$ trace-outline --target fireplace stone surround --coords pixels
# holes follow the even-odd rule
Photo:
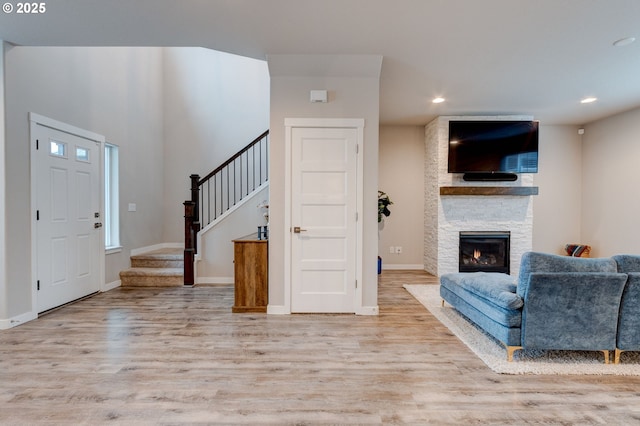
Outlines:
[[[532,195],[537,191],[512,191],[517,195],[504,195],[502,191],[496,191],[496,195],[459,195],[459,191],[441,191],[441,188],[478,187],[499,187],[503,188],[520,187],[533,188],[533,174],[519,174],[516,182],[465,182],[460,174],[451,174],[447,172],[448,152],[448,124],[450,120],[533,120],[531,116],[443,116],[435,119],[425,127],[425,192],[424,209],[425,215],[424,262],[425,270],[437,276],[459,271],[459,233],[467,231],[510,231],[510,275],[518,275],[521,255],[532,250],[533,220]]]

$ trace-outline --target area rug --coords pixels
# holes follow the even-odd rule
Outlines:
[[[403,287],[413,296],[432,314],[479,357],[491,370],[501,374],[537,374],[560,375],[617,375],[640,376],[640,352],[623,352],[620,364],[613,364],[613,350],[611,354],[611,364],[604,364],[602,352],[562,351],[522,350],[516,351],[512,362],[506,361],[506,351],[503,345],[474,325],[447,303],[443,308],[438,285],[407,285]]]

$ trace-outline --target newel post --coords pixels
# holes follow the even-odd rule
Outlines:
[[[193,231],[194,227],[194,210],[195,204],[191,201],[186,201],[183,203],[185,212],[184,217],[185,221],[184,232],[185,243],[184,252],[184,286],[193,286],[195,281],[194,270],[195,248],[195,236]]]
[[[197,174],[190,175],[191,185],[191,200],[194,204],[194,221],[199,223],[199,184],[200,176]]]
[[[194,251],[194,255],[198,253],[197,241],[196,237],[201,227],[199,218],[200,206],[200,188],[200,176],[197,174],[193,174],[190,176],[191,182],[191,201],[193,204],[193,209],[192,216],[193,220],[191,228],[192,230],[192,247]]]
[[[194,262],[197,251],[197,234],[200,230],[199,215],[199,181],[200,177],[196,174],[190,175],[191,187],[191,200],[184,201],[184,239],[185,243],[184,252],[184,286],[193,286],[195,282]]]

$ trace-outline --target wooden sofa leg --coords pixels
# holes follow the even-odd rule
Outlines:
[[[602,351],[604,355],[605,364],[609,364],[610,362],[610,351],[608,350],[602,350]]]
[[[507,352],[507,360],[508,362],[512,362],[513,360],[513,355],[515,351],[523,349],[522,348],[522,346],[511,346],[505,345]]]
[[[621,353],[624,351],[617,348],[616,347],[614,354],[614,364],[619,364],[620,360]]]

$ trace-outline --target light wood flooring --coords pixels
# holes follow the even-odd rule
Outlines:
[[[436,283],[435,278],[422,272],[408,271],[400,272],[384,271],[379,280],[380,316],[231,314],[233,287],[116,289],[58,310],[29,323],[0,333],[0,424],[123,424],[296,424],[439,424],[472,425],[476,424],[615,425],[640,424],[640,378],[613,376],[511,376],[494,374],[457,339],[402,288],[403,283]]]

